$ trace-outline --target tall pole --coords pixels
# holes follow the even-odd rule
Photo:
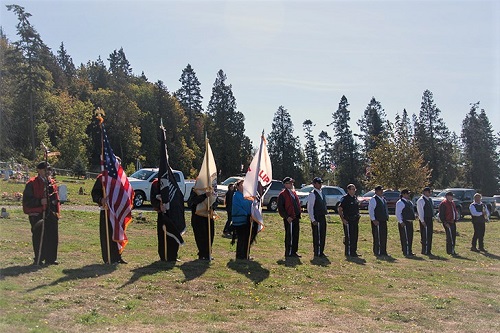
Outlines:
[[[101,176],[101,181],[103,193],[103,206],[105,217],[106,235],[107,257],[107,263],[109,264],[111,263],[110,252],[109,231],[108,209],[106,199],[107,199],[106,194],[105,184],[104,181],[103,176]],[[101,116],[99,120],[100,121],[101,137],[101,160],[104,164],[104,155],[103,132],[102,125],[103,119]],[[103,167],[101,167],[101,171],[105,171]]]
[[[205,139],[205,143],[206,147],[205,151],[206,161],[205,160],[206,166],[207,186],[209,195],[207,195],[207,212],[208,234],[208,243],[209,261],[211,261],[212,260],[211,251],[212,253],[211,234],[211,225],[210,221],[212,213],[211,210],[210,200],[211,192],[210,169],[209,165],[208,146],[208,138],[206,133]]]
[[[257,199],[256,196],[258,188],[259,176],[260,171],[261,167],[261,160],[263,147],[264,137],[264,129],[262,132],[258,158],[257,165],[258,166],[255,175],[255,179],[254,184],[255,188],[253,189],[254,199],[255,200]],[[251,258],[250,257],[249,252],[250,254],[250,249],[252,236],[253,228],[253,221],[251,216],[250,219],[250,231],[247,248],[247,259]],[[259,197],[260,202],[262,199],[259,195]],[[260,208],[260,203],[259,206]]]

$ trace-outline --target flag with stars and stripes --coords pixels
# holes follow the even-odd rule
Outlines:
[[[101,125],[103,144],[101,159],[102,183],[105,190],[106,200],[108,211],[108,217],[112,226],[112,238],[118,245],[119,253],[122,253],[128,241],[125,231],[132,218],[132,214],[134,191],[128,180],[119,160],[114,154],[107,137],[104,125]]]

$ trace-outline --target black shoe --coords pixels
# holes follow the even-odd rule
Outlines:
[[[127,264],[129,263],[124,260],[120,258],[117,263],[122,264]]]
[[[55,261],[48,262],[45,264],[50,265],[59,265],[59,262],[55,260]]]
[[[480,252],[480,250],[479,250],[475,247],[471,247],[470,250],[474,252]]]
[[[483,247],[479,248],[479,251],[485,252],[489,252]]]

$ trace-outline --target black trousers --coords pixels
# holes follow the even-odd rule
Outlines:
[[[433,229],[433,218],[431,217],[425,217],[424,220],[426,224],[425,228],[419,221],[420,226],[420,230],[421,240],[422,249],[421,253],[425,255],[426,255],[430,254],[432,249]]]
[[[378,256],[387,255],[387,237],[388,233],[387,228],[387,221],[379,221],[379,225],[376,227],[372,220],[371,224],[373,240],[373,251],[374,255]]]
[[[58,238],[58,218],[52,213],[48,213],[44,221],[42,223],[43,214],[33,216],[29,216],[29,221],[31,225],[32,239],[34,254],[34,263],[38,262],[38,257],[40,250],[40,244],[42,233],[42,226],[43,228],[43,240],[41,254],[39,261],[41,264],[44,260],[46,264],[51,263],[57,260]]]
[[[199,259],[207,259],[211,258],[211,254],[209,251],[208,218],[200,216],[193,214],[191,222],[191,227],[192,225],[194,235],[198,250],[198,255]],[[214,235],[214,220],[210,218],[210,248],[213,243]]]
[[[250,245],[254,243],[258,230],[258,225],[256,222],[252,222],[252,226],[250,229],[250,222],[243,225],[233,226],[233,228],[237,235],[236,259],[245,259],[249,258],[249,241]]]
[[[406,221],[401,224],[398,221],[398,226],[399,230],[401,246],[403,255],[407,256],[412,254],[413,234],[414,233],[413,224],[411,221]]]
[[[325,216],[320,216],[316,218],[317,225],[313,225],[311,222],[312,235],[313,239],[313,250],[314,256],[319,256],[324,255],[324,251],[326,238],[326,233],[327,225]]]
[[[344,235],[345,255],[348,256],[352,256],[357,254],[357,247],[359,228],[359,217],[351,220],[347,219],[348,223],[347,225],[343,224]]]
[[[232,210],[227,210],[227,220],[224,227],[223,232],[224,233],[230,233],[232,230],[231,221],[232,223]]]
[[[456,223],[450,223],[448,228],[447,228],[443,222],[443,226],[446,234],[446,248],[447,254],[455,254],[456,228]]]
[[[168,232],[168,228],[162,218],[162,213],[158,213],[157,226],[158,248],[158,253],[161,261],[176,261],[178,254],[179,245],[177,241],[173,238],[166,234],[162,227],[165,225]],[[166,239],[166,244],[164,243]]]
[[[472,240],[472,247],[476,248],[477,241],[478,243],[479,241],[479,247],[480,249],[484,249],[484,243],[485,227],[485,223],[483,222],[472,222],[474,230],[474,232]]]
[[[111,223],[108,217],[107,221],[106,220],[105,211],[101,209],[100,214],[100,239],[102,258],[104,263],[108,263],[108,256],[107,245],[109,241],[110,253],[110,263],[114,263],[118,262],[121,258],[121,254],[119,253],[118,244],[113,241],[113,231]],[[106,222],[107,222],[108,226],[108,237],[106,237]]]
[[[299,223],[299,219],[295,219],[290,223],[284,218],[285,238],[285,256],[290,256],[296,254],[298,250],[299,235],[300,229]]]

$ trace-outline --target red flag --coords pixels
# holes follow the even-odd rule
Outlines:
[[[120,163],[114,154],[108,140],[104,126],[101,123],[101,128],[103,136],[103,155],[101,155],[101,166],[103,187],[105,190],[110,221],[113,229],[113,235],[112,239],[118,244],[119,253],[122,253],[128,241],[125,231],[132,218],[132,213],[134,192]]]

